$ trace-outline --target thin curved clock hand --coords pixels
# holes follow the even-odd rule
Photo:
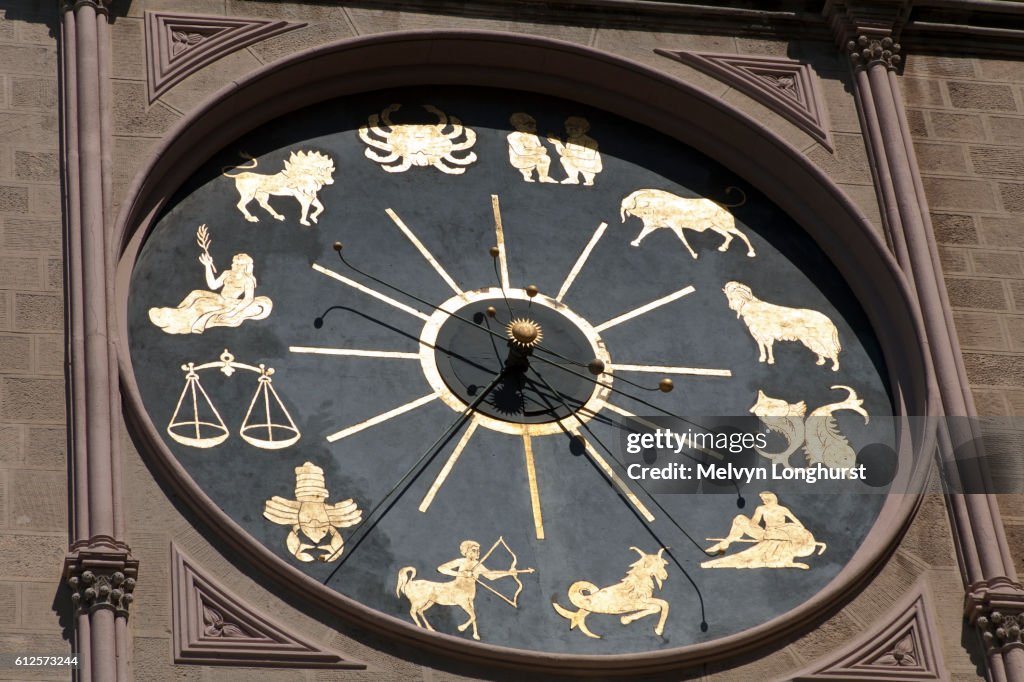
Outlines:
[[[480,393],[423,453],[408,470],[368,513],[361,524],[357,526],[349,540],[350,546],[348,552],[344,553],[328,576],[323,580],[324,584],[329,582],[348,558],[352,555],[372,528],[386,515],[412,482],[416,479],[425,467],[429,465],[440,451],[442,445],[450,439],[469,415],[503,379],[506,372],[503,368]],[[395,497],[394,493],[405,483],[405,488]],[[379,515],[375,515],[386,503],[387,505]]]
[[[433,310],[442,312],[452,318],[456,319],[498,338],[504,342],[508,340],[502,335],[484,326],[451,311],[445,310],[422,298],[385,281],[356,267],[346,260],[342,252],[343,246],[341,242],[335,242],[333,248],[338,254],[339,258],[344,265],[367,278],[392,290],[402,294],[428,307]],[[537,349],[579,367],[584,367],[587,365],[549,349],[538,346]]]
[[[358,315],[412,341],[443,353],[475,368],[486,371],[493,371],[494,367],[485,367],[462,355],[440,345],[428,343],[417,337],[399,328],[381,321],[361,311],[341,305],[329,306],[319,317],[314,319],[314,327],[320,330],[328,313],[334,310],[341,310]],[[504,364],[503,360],[498,355],[499,366]]]
[[[703,597],[700,589],[689,573],[674,555],[670,547],[665,544],[648,524],[644,523],[642,525],[655,540],[658,544],[665,548],[665,552],[680,570],[694,589],[699,601],[701,613],[701,621],[700,626],[702,633],[708,630]],[[551,386],[537,370],[531,367],[530,370],[536,375],[549,391],[553,393],[566,409],[570,409],[571,413],[580,425],[608,454],[621,467],[621,463],[579,416],[569,408],[562,394]],[[664,508],[650,492],[638,484],[638,486],[679,531],[704,554],[710,556],[716,556],[707,553],[700,545],[696,543],[690,534],[686,532]],[[591,458],[592,464],[614,485],[611,476]],[[631,505],[627,504],[627,508],[635,512]]]
[[[571,411],[571,415],[575,418],[578,423],[589,435],[621,468],[625,468],[623,464],[615,455],[593,431],[586,422],[581,419],[576,412],[571,410],[563,394],[551,387],[541,374],[531,367],[531,371],[538,377],[547,389],[553,393],[566,409]],[[699,543],[695,541],[691,535],[677,523],[673,517],[667,512],[654,495],[647,490],[641,483],[634,481],[634,483],[676,528],[697,548],[708,556],[718,556],[714,553],[707,553]]]

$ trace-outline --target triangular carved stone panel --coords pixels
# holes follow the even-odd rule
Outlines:
[[[266,19],[192,15],[146,11],[145,16],[148,93],[151,103],[169,89],[192,73],[229,53],[240,49],[275,35],[305,26],[305,23]]]
[[[942,662],[938,637],[932,626],[935,621],[929,592],[923,582],[918,582],[905,598],[891,610],[886,618],[882,618],[879,625],[857,641],[828,658],[824,664],[817,664],[812,672],[795,676],[796,682],[861,682],[868,680],[875,682],[945,682],[949,679]]]
[[[817,78],[808,65],[786,58],[766,56],[702,53],[656,49],[656,53],[686,64],[711,75],[749,96],[780,115],[801,129],[829,150],[833,150],[832,140],[828,131],[827,112],[817,82]]]
[[[203,573],[191,560],[171,544],[174,658],[176,663],[191,663],[195,664],[347,669],[366,669],[366,664],[339,655],[288,632],[265,615],[258,612]]]

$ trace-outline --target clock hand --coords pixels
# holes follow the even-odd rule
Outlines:
[[[472,321],[454,312],[443,309],[416,295],[402,289],[356,267],[347,261],[342,252],[343,246],[342,242],[335,242],[333,247],[342,263],[352,270],[375,282],[404,295],[428,307],[433,310],[442,312],[450,317],[454,318],[496,337],[501,338],[503,342],[507,340],[504,336],[482,325]],[[537,349],[571,364],[581,367],[587,366],[582,363],[567,357],[557,352],[537,345]]]
[[[485,389],[459,415],[423,453],[412,466],[392,487],[371,510],[349,538],[350,548],[338,561],[334,568],[323,582],[328,583],[344,563],[354,552],[372,529],[394,505],[408,487],[433,460],[440,451],[440,447],[450,439],[466,419],[467,415],[474,411],[483,400],[504,377],[506,370],[502,369],[491,381]],[[401,493],[392,499],[393,493],[406,483]],[[378,516],[374,516],[387,502],[387,506]]]
[[[682,565],[668,546],[663,543],[653,529],[646,522],[641,524],[661,547],[665,547],[665,552],[680,570],[694,589],[699,601],[701,613],[700,630],[705,633],[708,629],[703,598],[700,589],[690,575]],[[579,416],[576,412],[571,410],[560,392],[553,388],[537,370],[531,367],[530,371],[537,376],[547,389],[554,394],[564,407],[570,412],[580,425],[608,454],[622,468],[621,463],[599,438]],[[675,520],[664,508],[656,498],[641,485],[636,484],[680,532],[703,553],[708,556],[717,556],[717,554],[708,554]],[[614,486],[615,482],[610,474],[597,464],[591,455],[589,460],[607,479]],[[639,517],[639,512],[627,503],[627,507]]]
[[[462,355],[442,346],[428,343],[417,337],[410,334],[399,328],[379,320],[361,311],[346,306],[334,305],[325,310],[322,315],[314,319],[314,327],[318,329],[323,328],[323,323],[327,315],[334,310],[343,310],[360,316],[369,321],[373,322],[415,342],[441,352],[451,357],[459,360],[475,368],[489,372],[493,371],[493,367],[485,367]],[[499,364],[504,364],[499,355]]]

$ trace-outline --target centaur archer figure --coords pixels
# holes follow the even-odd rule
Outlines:
[[[436,570],[443,575],[454,576],[453,580],[445,582],[414,580],[416,569],[410,565],[399,569],[396,596],[406,596],[410,603],[409,613],[417,626],[434,630],[425,616],[425,611],[435,604],[461,607],[470,618],[457,629],[462,632],[472,625],[473,639],[480,640],[477,628],[474,602],[477,584],[494,593],[516,609],[517,599],[524,586],[516,575],[523,573],[534,573],[534,568],[516,569],[517,558],[501,536],[484,556],[480,559],[480,544],[472,540],[466,540],[461,543],[459,549],[462,556],[439,566]],[[509,570],[490,570],[483,563],[499,544],[504,545],[513,558]],[[511,600],[479,580],[481,577],[491,580],[507,577],[513,578],[518,586]]]

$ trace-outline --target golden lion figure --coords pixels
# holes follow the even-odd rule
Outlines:
[[[275,211],[268,201],[270,196],[293,196],[301,205],[300,224],[310,226],[310,219],[314,224],[325,208],[316,195],[323,186],[333,184],[334,162],[330,157],[315,151],[292,152],[284,164],[284,170],[272,175],[246,171],[234,174],[228,172],[232,167],[222,168],[222,175],[233,178],[240,197],[237,207],[248,222],[258,222],[258,218],[247,211],[247,206],[253,199],[276,220],[283,221],[285,217]],[[233,167],[239,169],[257,168],[258,161],[254,158],[243,155],[250,160],[251,165]],[[311,205],[315,210],[310,216],[309,211]]]
[[[568,590],[568,599],[578,610],[573,612],[552,601],[552,605],[557,613],[570,621],[570,629],[578,627],[584,635],[593,638],[601,638],[587,628],[585,620],[590,613],[621,615],[620,622],[625,625],[647,616],[661,613],[654,630],[656,635],[662,636],[669,611],[669,602],[653,596],[655,585],[660,589],[667,578],[667,560],[662,557],[665,547],[656,554],[648,554],[635,547],[629,547],[640,555],[640,559],[632,564],[626,574],[619,583],[602,588],[587,581],[575,581]]]
[[[759,361],[774,365],[773,345],[775,341],[799,341],[817,355],[816,365],[824,365],[827,358],[832,361],[832,371],[839,371],[838,357],[841,347],[836,326],[822,313],[807,309],[785,307],[765,302],[755,297],[747,285],[731,280],[723,288],[730,308],[737,313],[737,318],[742,318],[752,336],[759,346]]]

